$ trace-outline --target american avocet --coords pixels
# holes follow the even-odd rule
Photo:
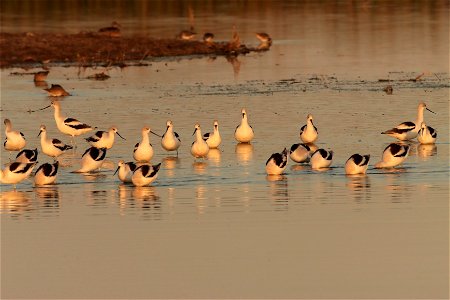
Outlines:
[[[4,122],[5,126],[5,130],[6,140],[5,138],[4,146],[5,150],[10,152],[10,156],[12,151],[18,151],[24,148],[26,144],[26,141],[22,132],[16,131],[12,129],[12,124],[10,120],[5,118]]]
[[[177,157],[178,155],[178,148],[180,147],[181,141],[179,136],[173,129],[173,124],[171,120],[168,120],[166,123],[167,128],[161,139],[161,146],[167,151],[177,151]]]
[[[52,164],[48,163],[45,163],[40,166],[39,167],[35,173],[34,179],[35,185],[39,186],[41,185],[45,185],[54,184],[56,180],[56,176],[58,171],[58,168],[59,164],[57,160],[56,162]]]
[[[99,34],[111,37],[120,37],[121,35],[121,26],[118,22],[114,21],[113,21],[111,26],[100,28],[98,32],[99,32]]]
[[[6,165],[6,167],[2,170],[0,170],[0,182],[8,184],[12,184],[14,185],[14,189],[16,189],[16,184],[22,181],[28,177],[31,173],[33,169],[37,162],[30,163],[26,163],[14,162]]]
[[[98,148],[102,148],[111,149],[114,143],[115,138],[115,134],[116,134],[121,138],[125,140],[125,138],[120,135],[117,128],[115,127],[110,127],[108,131],[98,131],[92,136],[88,138],[86,138],[86,141],[92,146]]]
[[[347,175],[364,174],[365,174],[368,167],[369,159],[370,159],[370,155],[366,155],[354,154],[346,161],[345,167],[345,171]]]
[[[63,133],[72,136],[72,141],[74,144],[74,137],[81,135],[93,130],[94,128],[91,126],[81,122],[76,119],[64,116],[61,112],[61,104],[57,101],[52,101],[51,105],[54,109],[54,116],[56,123],[58,129]]]
[[[52,84],[50,88],[47,88],[43,90],[47,91],[50,96],[55,97],[69,96],[70,95],[61,85],[57,84]]]
[[[313,118],[312,114],[308,114],[307,117],[307,121],[306,125],[302,126],[300,130],[300,138],[303,142],[304,143],[312,143],[316,141],[318,137],[318,131],[316,127],[314,126],[313,122]]]
[[[383,152],[382,159],[383,160],[377,163],[376,163],[374,167],[377,168],[389,168],[394,167],[400,164],[407,158],[409,153],[410,147],[409,145],[403,145],[395,143],[392,143],[386,147]]]
[[[53,139],[47,138],[47,132],[46,127],[45,125],[41,125],[39,134],[42,151],[45,154],[56,159],[59,156],[66,151],[72,149],[73,147],[69,145],[67,145],[63,143],[58,139]]]
[[[269,158],[266,163],[265,169],[267,174],[270,175],[279,175],[283,173],[287,165],[287,155],[288,151],[285,147],[284,150],[280,153],[273,153]]]
[[[426,123],[424,122],[422,122],[421,127],[421,129],[419,130],[417,138],[421,145],[422,144],[434,144],[436,140],[437,136],[437,131],[431,127],[426,125]]]
[[[36,149],[22,149],[17,155],[15,161],[17,162],[26,163],[30,163],[37,162],[38,154],[38,150]]]
[[[241,123],[236,127],[234,135],[236,140],[241,143],[248,143],[252,140],[254,136],[254,132],[252,128],[248,123],[248,116],[245,108],[242,108],[241,112],[242,116]]]
[[[73,172],[78,173],[86,173],[94,171],[100,168],[102,165],[104,161],[107,152],[105,148],[99,148],[91,147],[86,150],[82,156],[81,163],[81,168],[76,171]]]
[[[41,82],[46,81],[47,77],[49,73],[49,71],[39,71],[35,73],[34,74],[34,82]]]
[[[311,149],[307,144],[301,143],[296,143],[298,144],[293,144],[290,149],[290,157],[294,162],[299,163],[309,162],[310,158],[310,153]]]
[[[212,33],[206,32],[208,33],[204,33],[203,37],[203,41],[207,44],[209,45],[213,44],[214,34]]]
[[[205,140],[208,145],[210,149],[214,149],[218,147],[221,143],[221,137],[219,131],[219,125],[217,120],[215,120],[214,123],[214,127],[213,132],[206,133],[203,135],[203,139]]]
[[[191,30],[184,30],[179,33],[176,37],[182,40],[193,40],[196,34],[196,31],[195,33],[191,27]]]
[[[149,185],[154,181],[155,181],[158,176],[158,172],[160,168],[161,163],[160,163],[156,165],[147,165],[149,164],[142,165],[137,167],[133,173],[132,178],[132,183],[136,186],[144,186]]]
[[[427,108],[425,103],[421,102],[418,106],[417,118],[415,122],[407,121],[409,122],[404,122],[389,130],[382,132],[382,134],[386,134],[400,140],[410,140],[416,138],[421,127],[421,123],[422,123],[424,119],[423,114],[425,109],[433,113],[434,112]]]
[[[195,134],[195,139],[191,147],[191,154],[196,158],[202,158],[206,157],[209,151],[209,147],[207,143],[203,140],[200,125],[195,123],[193,135]]]
[[[322,148],[317,150],[312,154],[310,161],[312,169],[328,168],[331,165],[333,156],[333,151],[328,151]]]
[[[137,165],[133,162],[125,162],[121,159],[118,163],[118,167],[113,175],[115,175],[118,171],[118,177],[122,182],[127,183],[131,183],[132,181],[132,177],[133,173],[137,167]]]
[[[141,131],[142,135],[142,138],[140,142],[136,144],[133,151],[133,155],[134,159],[138,162],[149,162],[152,158],[154,154],[154,151],[152,145],[150,144],[149,135],[152,131],[151,131],[150,127],[143,127]]]

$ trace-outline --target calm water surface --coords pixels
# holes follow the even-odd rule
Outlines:
[[[48,83],[60,83],[73,95],[62,100],[63,113],[104,130],[115,124],[126,141],[117,138],[100,173],[88,175],[73,174],[87,145],[81,137],[77,138],[78,150],[63,156],[57,186],[34,188],[30,180],[19,184],[16,190],[1,184],[2,258],[1,298],[405,298],[448,298],[449,130],[448,3],[419,2],[417,8],[408,2],[393,13],[389,4],[353,6],[344,1],[335,6],[291,5],[288,14],[285,7],[261,6],[256,9],[239,9],[234,2],[222,9],[214,5],[209,10],[196,6],[196,26],[203,28],[214,25],[226,36],[233,22],[237,22],[247,43],[256,43],[252,32],[264,30],[273,34],[275,41],[270,52],[248,55],[229,62],[224,58],[189,58],[151,62],[150,66],[106,70],[112,78],[102,82],[85,79],[89,75],[103,70],[51,67]],[[50,136],[71,141],[58,132],[51,109],[29,114],[27,110],[45,107],[50,101],[41,87],[35,87],[31,75],[15,76],[11,72],[33,72],[37,70],[5,69],[1,71],[1,116],[12,120],[14,126],[25,134],[29,148],[39,147],[39,125],[46,124]],[[437,115],[425,112],[427,124],[438,130],[438,144],[429,146],[412,143],[411,155],[402,166],[394,170],[376,170],[370,167],[366,176],[345,177],[343,167],[347,158],[354,153],[371,154],[371,166],[379,160],[383,149],[394,140],[379,133],[403,121],[416,119],[417,104],[423,100]],[[155,136],[150,136],[156,153],[152,163],[163,162],[158,178],[153,186],[140,188],[121,184],[113,174],[118,160],[132,160],[132,151],[144,124],[162,134],[167,119],[172,119],[182,141],[178,159],[166,153]],[[263,165],[271,154],[299,142],[298,133],[308,113],[313,113],[319,132],[317,146],[335,150],[333,167],[321,172],[290,162],[283,177],[267,177]],[[195,123],[199,121],[204,132],[211,131],[214,118],[219,120],[223,144],[205,160],[194,160],[189,152]],[[133,19],[133,14],[121,20],[133,33],[143,32],[158,36],[179,30],[185,17],[182,11],[163,14],[163,28],[155,29]],[[256,136],[251,145],[237,145],[232,135],[240,119],[240,107],[246,107]],[[70,14],[66,20],[84,28],[98,26],[88,15],[79,19]],[[394,95],[385,95],[382,79],[393,79]],[[45,21],[37,15],[36,28],[55,30],[51,21]],[[11,29],[13,22],[3,15],[1,27]],[[8,153],[1,152],[2,165],[8,161]],[[405,81],[425,73],[419,82]],[[95,22],[109,23],[110,19],[103,16]],[[39,163],[52,161],[41,154]],[[19,18],[23,31],[27,31],[26,22]]]

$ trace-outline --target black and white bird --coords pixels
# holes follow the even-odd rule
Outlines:
[[[13,184],[16,190],[16,184],[22,181],[28,177],[32,173],[33,169],[38,162],[28,163],[14,162],[12,163],[8,163],[4,169],[0,171],[0,182],[8,184]]]
[[[296,143],[291,146],[290,151],[290,159],[297,163],[302,163],[309,162],[311,149],[309,145],[302,143]]]
[[[204,134],[203,137],[210,149],[216,149],[221,143],[221,136],[219,130],[219,125],[217,120],[215,120],[213,124],[213,132],[209,132]]]
[[[5,134],[6,136],[4,144],[4,148],[5,150],[10,152],[10,156],[12,151],[19,151],[25,147],[26,143],[26,141],[22,132],[16,131],[12,129],[12,124],[10,120],[5,118],[4,122],[5,126]]]
[[[69,145],[65,144],[58,139],[52,139],[47,137],[47,130],[45,125],[41,125],[39,134],[42,151],[45,154],[55,159],[66,151],[72,149],[73,147]]]
[[[98,148],[102,148],[111,149],[114,143],[115,138],[115,134],[116,134],[125,141],[126,139],[120,135],[117,128],[113,126],[114,127],[110,127],[108,131],[98,131],[92,136],[88,138],[86,138],[86,141],[92,146]]]
[[[194,125],[194,129],[193,135],[195,135],[195,139],[191,146],[191,154],[196,158],[205,158],[207,155],[209,151],[209,147],[208,145],[202,137],[201,128],[199,124],[198,123]]]
[[[266,163],[265,169],[267,174],[270,175],[278,175],[282,174],[287,166],[288,161],[287,156],[288,151],[285,147],[284,150],[280,153],[273,153],[269,158]]]
[[[38,154],[38,150],[36,149],[22,149],[17,155],[15,161],[17,162],[26,163],[30,163],[37,162]]]
[[[145,186],[149,185],[153,182],[155,181],[158,176],[158,172],[160,168],[161,164],[161,163],[158,164],[153,166],[148,164],[145,164],[137,167],[133,173],[132,178],[132,183],[136,186]]]
[[[305,125],[301,127],[300,132],[300,138],[303,142],[304,143],[309,144],[307,143],[312,143],[316,141],[318,137],[318,131],[313,122],[313,118],[312,114],[308,114],[307,116],[307,120]]]
[[[317,150],[312,154],[310,161],[312,169],[316,169],[327,168],[331,165],[333,156],[333,151],[328,151],[324,149],[321,148]]]
[[[410,140],[416,138],[421,127],[421,125],[424,120],[423,114],[425,109],[435,114],[436,113],[427,108],[426,104],[424,102],[420,102],[418,107],[417,118],[415,122],[410,121],[404,122],[389,130],[382,132],[382,133],[403,141],[406,140]]]
[[[399,165],[400,164],[405,161],[408,156],[410,148],[410,146],[409,145],[405,145],[394,143],[392,143],[386,147],[383,152],[382,157],[382,161],[376,163],[374,167],[377,168],[391,168]]]
[[[422,144],[434,144],[437,138],[437,131],[433,128],[429,126],[427,126],[425,122],[422,122],[421,127],[421,129],[419,130],[417,138],[421,145]]]
[[[35,173],[34,180],[36,186],[47,185],[53,184],[55,183],[59,164],[57,160],[56,162],[52,164],[48,163],[45,163],[40,166],[39,167]]]
[[[236,127],[234,135],[236,140],[241,143],[250,143],[254,136],[254,132],[252,127],[249,125],[248,120],[248,115],[245,108],[242,108],[241,113],[242,117],[240,125]]]
[[[136,144],[133,151],[133,158],[138,162],[149,162],[152,158],[154,154],[154,151],[151,143],[150,142],[149,133],[153,133],[150,128],[146,126],[142,128],[141,133],[142,137],[140,142],[136,143]]]
[[[107,150],[104,148],[99,148],[91,147],[86,150],[82,156],[81,163],[81,168],[76,171],[73,172],[78,173],[86,173],[94,171],[100,169],[104,161],[106,154]]]
[[[132,181],[132,177],[133,173],[137,167],[137,165],[133,162],[125,162],[121,159],[118,163],[118,167],[113,175],[117,174],[118,172],[118,177],[122,182],[127,183],[131,183]]]
[[[164,134],[162,136],[161,142],[161,146],[167,151],[177,151],[177,157],[178,155],[178,148],[180,147],[181,141],[179,135],[175,132],[173,128],[173,124],[171,120],[166,121],[166,130]]]
[[[345,167],[345,171],[347,175],[364,174],[365,174],[368,167],[369,159],[370,159],[370,155],[366,155],[354,154],[346,161]]]

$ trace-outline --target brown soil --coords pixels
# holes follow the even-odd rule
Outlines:
[[[40,65],[48,63],[62,63],[84,67],[99,66],[112,66],[145,65],[145,60],[154,57],[182,56],[191,55],[219,55],[234,56],[260,50],[242,45],[237,47],[230,43],[216,43],[209,45],[201,41],[187,41],[176,39],[159,39],[141,36],[127,37],[112,37],[90,32],[74,34],[28,33],[2,33],[0,35],[0,68]]]

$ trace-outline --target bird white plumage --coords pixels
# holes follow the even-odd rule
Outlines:
[[[149,162],[152,158],[154,154],[154,151],[152,146],[150,142],[149,134],[151,131],[150,127],[144,126],[141,131],[142,137],[140,142],[135,145],[133,152],[133,158],[138,162]]]
[[[202,158],[206,157],[209,151],[209,147],[207,143],[203,140],[200,126],[199,124],[195,124],[194,129],[195,127],[193,135],[195,135],[195,139],[191,147],[191,154],[196,158]]]
[[[283,173],[287,166],[288,161],[287,156],[288,151],[285,147],[284,150],[280,153],[273,153],[269,158],[266,163],[265,169],[267,174],[270,175],[279,175]]]
[[[218,147],[221,143],[222,140],[220,134],[219,129],[219,125],[217,120],[215,120],[213,125],[214,127],[213,132],[206,133],[203,135],[203,139],[205,140],[208,145],[210,149],[214,149]]]
[[[377,168],[391,168],[397,166],[403,162],[405,161],[409,154],[410,146],[408,145],[404,145],[396,143],[392,143],[386,147],[383,152],[382,159],[381,161],[376,163],[374,167]]]
[[[34,180],[36,186],[46,185],[53,184],[55,183],[59,164],[57,160],[54,164],[45,163],[40,166],[39,167],[35,173]]]
[[[47,155],[56,159],[58,157],[66,151],[72,149],[73,147],[65,144],[58,139],[51,139],[47,137],[47,130],[45,125],[41,125],[40,130],[38,136],[40,136],[40,141],[42,152]]]
[[[364,174],[365,174],[368,167],[369,159],[370,159],[370,155],[366,155],[354,154],[346,161],[345,167],[345,171],[347,175]]]
[[[333,151],[328,151],[324,149],[321,148],[317,150],[312,154],[310,161],[312,169],[316,169],[327,168],[331,165],[333,156]]]
[[[113,175],[117,174],[118,172],[118,177],[122,182],[127,183],[131,183],[132,181],[132,177],[133,173],[137,167],[137,165],[133,162],[125,162],[121,159],[118,163],[118,167]]]
[[[22,181],[28,177],[31,173],[37,162],[28,163],[14,162],[12,163],[8,163],[3,170],[0,170],[0,182],[8,184],[13,184],[16,189],[16,184]]]
[[[133,173],[132,178],[132,183],[136,186],[146,186],[151,184],[151,183],[155,181],[158,176],[158,172],[160,168],[161,163],[158,164],[153,166],[148,164],[145,164],[137,167]]]
[[[171,120],[166,121],[166,130],[162,137],[161,142],[161,146],[167,151],[177,151],[177,157],[178,155],[178,148],[180,147],[181,141],[179,135],[175,132],[173,128],[173,124]]]
[[[234,135],[236,140],[241,143],[249,143],[254,137],[254,132],[251,126],[249,125],[248,120],[248,116],[245,108],[242,108],[241,112],[242,116],[241,123],[236,128]]]
[[[421,145],[422,144],[434,144],[437,138],[437,131],[433,128],[429,126],[427,126],[425,122],[422,122],[421,127],[421,129],[419,130],[417,138]]]
[[[111,149],[114,143],[115,139],[115,134],[116,134],[120,137],[125,140],[119,133],[117,128],[113,126],[114,127],[110,127],[108,131],[98,131],[92,136],[88,138],[86,138],[86,141],[92,146],[98,148],[102,148]]]
[[[101,168],[105,158],[107,150],[104,148],[99,148],[91,147],[86,150],[82,156],[81,163],[81,168],[76,171],[73,172],[78,173],[86,173],[94,171],[100,168]]]
[[[5,127],[5,133],[6,137],[5,139],[4,146],[5,150],[10,152],[15,151],[19,151],[25,147],[26,143],[26,141],[22,132],[17,131],[13,130],[11,121],[9,119],[5,119],[4,121]]]
[[[293,144],[290,149],[290,157],[294,162],[299,163],[309,162],[311,149],[307,144],[301,143],[296,143],[298,144]]]
[[[17,155],[15,160],[16,162],[27,163],[32,163],[37,161],[38,155],[38,150],[36,149],[22,149]]]
[[[308,144],[308,143],[312,143],[316,141],[318,137],[318,131],[313,122],[313,118],[312,114],[308,114],[307,116],[307,120],[305,125],[301,127],[300,132],[300,138],[302,142]]]

